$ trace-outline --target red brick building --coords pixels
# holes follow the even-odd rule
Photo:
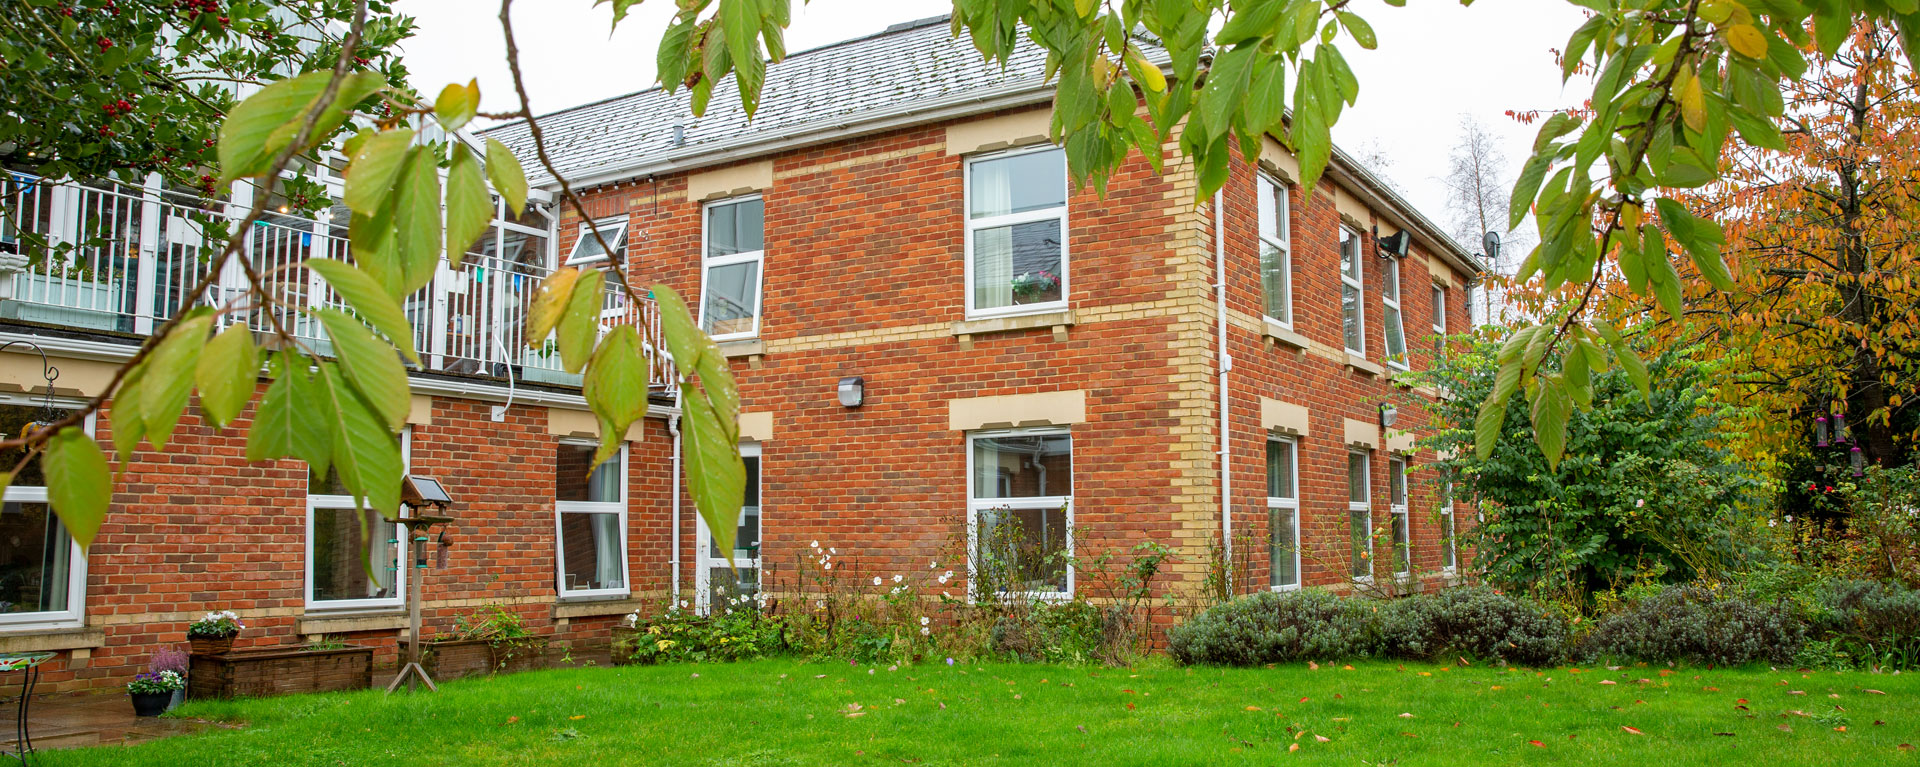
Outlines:
[[[689,118],[685,93],[643,92],[542,117],[550,149],[617,253],[581,236],[584,220],[543,193],[531,213],[509,218],[411,303],[423,356],[406,443],[410,473],[440,480],[456,501],[444,561],[424,573],[430,632],[482,605],[501,604],[558,645],[591,654],[620,615],[675,599],[700,601],[730,577],[682,491],[671,361],[657,359],[654,407],[615,464],[585,466],[597,426],[557,362],[516,336],[531,286],[553,268],[622,259],[638,282],[679,288],[732,359],[742,393],[741,437],[752,474],[737,554],[774,581],[817,541],[877,572],[964,566],[981,535],[1014,537],[1023,557],[1119,551],[1151,539],[1178,551],[1166,589],[1194,595],[1226,539],[1240,590],[1326,586],[1432,587],[1457,565],[1437,484],[1409,434],[1382,427],[1382,404],[1413,395],[1394,376],[1427,364],[1437,331],[1465,331],[1475,263],[1427,220],[1343,154],[1309,200],[1277,141],[1235,171],[1222,195],[1198,204],[1191,169],[1172,162],[1163,176],[1132,160],[1101,195],[1068,184],[1062,154],[1046,143],[1049,97],[1037,50],[990,67],[938,19],[793,56],[772,68],[758,117],[747,122],[724,82],[705,117]],[[365,545],[381,560],[396,553],[387,529],[363,538],[343,499],[295,463],[247,464],[243,424],[213,431],[191,409],[168,451],[141,453],[115,488],[115,509],[89,552],[70,546],[25,477],[8,492],[0,554],[0,649],[54,648],[64,654],[48,678],[67,688],[119,685],[204,611],[233,608],[248,622],[241,646],[288,644],[324,635],[377,645],[389,664],[403,623],[400,586],[346,566]],[[56,408],[96,392],[157,318],[195,240],[184,202],[155,189],[105,189],[14,179],[10,202],[49,233],[95,244],[81,270],[26,261],[0,282],[0,340],[31,339],[57,358]],[[249,256],[286,261],[337,252],[341,226],[328,217],[271,221]],[[0,428],[36,419],[47,387],[38,355],[0,352]],[[1100,597],[1065,566],[1022,570],[1026,593]],[[654,339],[652,308],[608,301],[607,322],[637,322]],[[525,126],[505,125],[488,134],[528,152]],[[91,428],[110,436],[111,408]]]

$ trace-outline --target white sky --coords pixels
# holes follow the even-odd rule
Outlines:
[[[1440,182],[1464,114],[1480,119],[1502,138],[1512,174],[1525,159],[1535,128],[1515,123],[1504,112],[1572,106],[1585,97],[1580,81],[1563,90],[1550,48],[1559,48],[1583,18],[1572,4],[1542,0],[1479,0],[1469,9],[1452,0],[1412,0],[1406,8],[1390,8],[1379,0],[1362,0],[1360,10],[1376,30],[1380,46],[1373,52],[1342,46],[1362,83],[1358,104],[1344,113],[1334,132],[1338,145],[1357,156],[1379,151],[1392,162],[1385,172],[1425,214],[1444,225],[1446,193]],[[522,66],[536,114],[642,90],[654,85],[654,49],[676,5],[668,0],[648,0],[635,9],[610,38],[611,9],[585,0],[520,0],[514,14]],[[417,17],[420,32],[403,46],[416,88],[431,96],[447,83],[479,78],[485,110],[510,110],[514,103],[494,4],[472,0],[397,0],[398,11]],[[889,24],[945,14],[952,7],[949,0],[815,0],[794,4],[795,17],[786,37],[791,52],[883,31]]]

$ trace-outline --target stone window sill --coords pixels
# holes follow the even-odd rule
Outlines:
[[[730,359],[744,357],[755,358],[764,356],[765,352],[764,342],[758,339],[741,339],[716,343],[723,356]]]
[[[0,652],[36,652],[73,650],[101,648],[105,645],[103,628],[70,627],[33,630],[24,630],[0,632]]]
[[[1357,355],[1348,352],[1344,363],[1347,368],[1371,377],[1377,378],[1385,375],[1386,369],[1382,366]]]
[[[951,335],[959,340],[963,348],[970,348],[973,336],[1046,328],[1050,328],[1056,341],[1066,341],[1068,329],[1076,323],[1072,309],[1063,309],[1030,314],[990,317],[952,322]]]
[[[629,614],[644,607],[647,600],[628,598],[567,601],[556,602],[552,607],[552,614],[555,619]]]
[[[315,613],[298,616],[296,633],[305,636],[327,634],[395,630],[407,628],[408,614],[400,610],[383,610],[337,613]]]
[[[1312,342],[1304,336],[1271,320],[1265,320],[1264,338],[1272,341],[1281,346],[1302,350],[1311,348]]]

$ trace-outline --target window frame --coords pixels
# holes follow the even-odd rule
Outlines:
[[[1397,539],[1393,543],[1396,569],[1392,572],[1395,578],[1401,580],[1409,579],[1414,571],[1411,527],[1407,501],[1410,490],[1407,458],[1400,456],[1389,456],[1389,510],[1393,536]],[[1397,568],[1404,563],[1405,569]]]
[[[608,463],[618,459],[618,476],[620,480],[619,502],[569,501],[558,501],[557,465],[555,469],[556,481],[553,520],[555,555],[555,587],[557,597],[563,601],[627,598],[632,592],[629,516],[630,486],[629,464],[630,443],[623,441],[617,458],[609,458]],[[569,589],[566,584],[565,543],[563,529],[563,514],[617,514],[621,556],[621,587],[604,589]],[[563,445],[597,447],[597,441],[563,438],[554,443],[556,447]]]
[[[1458,573],[1457,518],[1455,512],[1454,489],[1449,477],[1442,481],[1439,490],[1443,496],[1439,511],[1441,519],[1442,553],[1442,573],[1450,576]]]
[[[591,241],[593,227],[602,230],[602,237],[606,238],[606,231],[617,226],[617,234],[608,241],[613,253],[624,254],[627,243],[630,218],[626,214],[593,220],[591,228],[587,222],[583,222],[578,225],[578,235],[562,266],[578,267],[606,262],[610,260],[611,253],[604,253],[596,256],[582,257],[578,255],[587,242]]]
[[[766,278],[765,249],[765,199],[763,193],[752,193],[703,202],[700,212],[701,228],[700,248],[701,260],[701,294],[697,324],[705,331],[710,295],[711,273],[714,268],[749,263],[756,263],[752,302],[752,327],[749,331],[712,335],[712,339],[719,342],[757,338],[761,329]],[[710,244],[710,221],[712,212],[718,208],[745,203],[759,200],[763,205],[762,224],[762,249],[754,251],[747,251],[716,257],[709,256]]]
[[[1065,558],[1065,591],[1033,591],[1009,592],[998,596],[1003,600],[1069,601],[1076,590],[1076,575],[1073,560],[1075,544],[1074,528],[1075,514],[1073,486],[1067,496],[1044,496],[1028,498],[975,499],[974,446],[977,440],[1014,436],[1066,436],[1069,440],[1069,460],[1074,461],[1072,434],[1068,427],[1043,426],[967,431],[965,443],[966,462],[967,532],[967,555],[968,597],[977,600],[977,563],[979,511],[1034,509],[1066,511],[1064,548]]]
[[[1269,590],[1279,592],[1300,590],[1303,584],[1300,537],[1300,524],[1299,445],[1295,438],[1269,434],[1267,445],[1270,450],[1275,444],[1285,444],[1290,459],[1292,497],[1274,496],[1269,492],[1266,499],[1269,527]],[[1292,526],[1292,536],[1293,584],[1278,584],[1274,582],[1277,569],[1273,560],[1273,518],[1275,510],[1287,510],[1291,512]]]
[[[967,155],[962,170],[963,196],[961,211],[963,218],[964,308],[967,319],[1038,314],[1064,310],[1070,305],[1071,293],[1070,229],[1071,189],[1067,172],[1063,172],[1059,181],[1063,190],[1061,206],[976,219],[972,215],[972,169],[977,163],[1042,152],[1058,152],[1062,154],[1062,168],[1067,165],[1063,147],[1048,143]],[[997,228],[1057,219],[1061,235],[1060,250],[1060,299],[1046,303],[1018,304],[984,309],[976,307],[975,288],[975,233],[980,230]]]
[[[1264,259],[1264,247],[1272,247],[1279,252],[1280,268],[1286,275],[1285,295],[1281,297],[1287,318],[1276,318],[1267,312],[1272,298],[1266,295],[1267,287],[1264,264],[1260,264],[1262,309],[1264,321],[1288,330],[1293,330],[1295,310],[1293,292],[1290,215],[1291,211],[1290,185],[1263,171],[1257,174],[1256,203],[1258,207],[1256,218],[1256,259]],[[1269,211],[1268,200],[1277,201],[1277,209],[1273,210],[1277,232],[1273,237],[1265,229],[1265,217]]]
[[[1382,313],[1384,354],[1386,365],[1398,370],[1409,370],[1405,325],[1402,277],[1403,273],[1401,259],[1389,257],[1383,269]],[[1397,334],[1400,349],[1396,352],[1393,342]]]
[[[403,525],[394,524],[396,540],[393,597],[317,601],[315,597],[314,546],[315,512],[321,510],[355,510],[355,501],[351,495],[313,494],[310,489],[307,495],[303,557],[303,603],[305,613],[376,611],[403,608],[406,602],[408,582],[407,559],[410,535]],[[408,425],[400,433],[404,477],[410,472],[412,426]],[[310,488],[313,480],[309,466],[304,473]]]
[[[1362,540],[1366,542],[1365,558],[1367,565],[1366,575],[1353,573],[1352,560],[1359,550],[1349,541],[1349,576],[1356,583],[1372,583],[1375,557],[1371,500],[1371,452],[1364,450],[1348,450],[1349,499],[1347,504],[1350,539]],[[1362,491],[1362,500],[1353,501],[1352,462],[1355,458],[1361,462],[1362,476],[1360,487]],[[1357,535],[1352,525],[1356,515],[1360,515],[1366,522],[1364,531]]]
[[[1343,224],[1338,229],[1339,234],[1346,236],[1345,240],[1353,243],[1354,253],[1352,261],[1354,266],[1351,274],[1342,266],[1339,270],[1342,294],[1340,298],[1343,311],[1343,345],[1346,352],[1364,358],[1366,354],[1364,295],[1365,249],[1358,230]],[[1345,291],[1354,290],[1353,315],[1352,323],[1357,329],[1358,347],[1346,343]],[[1344,253],[1338,260],[1344,260]]]
[[[1447,292],[1445,287],[1436,283],[1432,287],[1432,327],[1436,334],[1443,336],[1447,334],[1447,318],[1446,314]]]
[[[752,459],[758,463],[758,470],[752,473],[759,505],[755,506],[761,538],[760,548],[753,551],[751,557],[737,556],[732,564],[739,569],[754,569],[755,597],[754,610],[762,606],[758,598],[764,587],[763,549],[765,536],[764,493],[764,443],[744,438],[739,444],[739,452],[742,460]],[[714,607],[713,600],[712,567],[726,560],[711,555],[712,531],[704,517],[697,517],[696,550],[696,612],[709,615]],[[742,551],[738,546],[738,522],[736,522],[736,553]],[[744,519],[746,507],[743,503],[742,513]],[[724,611],[731,608],[719,605]]]
[[[85,625],[85,589],[88,571],[86,553],[68,531],[70,550],[66,610],[19,613],[0,613],[0,630],[9,633],[24,633],[80,627]],[[53,515],[45,486],[9,486],[0,498],[0,502],[49,504],[48,514]],[[49,400],[43,396],[26,393],[0,393],[0,404],[37,408],[47,405]],[[86,407],[84,402],[65,397],[54,397],[51,401],[55,409],[78,410]],[[82,425],[83,431],[91,437],[96,433],[97,412],[86,414]]]

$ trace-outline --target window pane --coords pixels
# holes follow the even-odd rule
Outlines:
[[[1341,267],[1345,276],[1351,279],[1359,279],[1361,275],[1360,246],[1359,240],[1355,232],[1342,228],[1339,233],[1340,237],[1340,245]]]
[[[1289,266],[1287,253],[1264,242],[1261,245],[1261,259],[1260,263],[1265,315],[1280,322],[1291,322],[1290,307],[1288,303],[1289,287]]]
[[[1386,339],[1387,353],[1390,358],[1404,358],[1406,352],[1404,331],[1399,307],[1388,305],[1383,307]]]
[[[50,422],[63,418],[69,414],[69,410],[57,409],[50,413],[44,407],[14,404],[0,405],[0,439],[13,439],[24,435],[35,423]],[[41,460],[36,459],[23,468],[11,484],[15,487],[45,486]],[[0,470],[9,470],[18,465],[24,453],[22,448],[0,449]]]
[[[1357,351],[1364,348],[1364,334],[1360,312],[1360,290],[1352,285],[1343,285],[1342,300],[1344,340],[1346,349]]]
[[[761,198],[741,202],[709,206],[708,211],[707,234],[708,241],[707,257],[715,257],[764,249],[764,202]]]
[[[757,558],[760,535],[760,456],[741,456],[746,472],[746,478],[742,510],[734,541],[735,558]],[[725,555],[718,547],[716,542],[710,541],[710,557],[720,557]]]
[[[1067,510],[1063,507],[1048,509],[1007,509],[983,510],[978,513],[978,545],[974,576],[977,584],[987,590],[1020,593],[1066,591]]]
[[[502,251],[502,260],[507,263],[531,266],[544,266],[547,261],[547,238],[512,230],[504,232]],[[515,269],[516,274],[525,274],[530,272]],[[516,278],[516,287],[521,287],[520,281]]]
[[[1442,549],[1443,565],[1450,568],[1457,567],[1457,554],[1455,538],[1455,518],[1451,508],[1444,510],[1441,518],[1442,530]]]
[[[1432,326],[1438,332],[1444,333],[1446,327],[1445,302],[1445,291],[1436,285],[1432,290],[1431,308],[1432,312]]]
[[[623,502],[622,484],[620,473],[620,455],[616,455],[597,467],[591,465],[596,450],[594,446],[563,443],[557,447],[556,474],[556,500],[586,502]]]
[[[1270,440],[1267,444],[1267,495],[1271,498],[1294,498],[1294,452],[1292,443],[1278,440]]]
[[[757,310],[760,264],[757,260],[739,263],[714,267],[708,270],[704,312],[706,331],[714,336],[755,331],[754,315]]]
[[[1047,150],[973,162],[970,167],[969,208],[972,218],[997,216],[1063,206],[1066,199],[1066,178],[1064,152],[1057,150]]]
[[[1371,556],[1371,520],[1369,511],[1350,511],[1351,549],[1351,576],[1356,577],[1365,577],[1372,575]]]
[[[390,598],[397,596],[394,579],[398,553],[396,526],[371,509],[362,510],[358,519],[353,509],[320,509],[313,510],[312,554],[309,565],[312,571],[314,601],[327,601]],[[369,578],[368,562],[374,572]]]
[[[1353,503],[1363,503],[1368,501],[1369,495],[1368,459],[1365,454],[1355,453],[1349,453],[1349,500]]]
[[[973,440],[974,499],[1029,498],[1067,496],[1072,495],[1071,439],[1068,434],[1052,435],[1019,435],[977,438]]]
[[[0,613],[15,613],[61,611],[68,609],[68,592],[72,554],[71,538],[47,504],[9,502],[0,513]]]
[[[1382,270],[1383,284],[1383,294],[1387,300],[1398,302],[1400,298],[1399,273],[1399,261],[1390,259]]]
[[[710,603],[715,614],[722,614],[726,611],[742,609],[757,610],[758,605],[753,596],[759,591],[758,570],[750,567],[730,568],[724,565],[709,567]]]
[[[1059,301],[1062,297],[1062,241],[1060,221],[1052,219],[974,231],[973,271],[975,308],[986,309]]]
[[[1270,586],[1295,586],[1299,584],[1295,556],[1296,542],[1295,520],[1296,510],[1272,507],[1269,511],[1270,523]]]
[[[1393,539],[1394,573],[1405,573],[1410,572],[1410,551],[1409,514],[1403,511],[1392,514],[1393,528],[1392,533]]]
[[[1406,484],[1406,464],[1398,458],[1390,462],[1390,504],[1403,507],[1407,505]]]
[[[560,521],[564,568],[563,577],[566,590],[623,589],[624,538],[618,513],[595,513],[561,512]]]
[[[1285,188],[1271,180],[1263,177],[1258,187],[1259,234],[1266,239],[1285,241],[1288,235],[1287,204]]]
[[[599,258],[606,255],[606,250],[601,247],[601,239],[614,249],[616,253],[623,253],[626,225],[625,221],[599,225],[599,238],[595,238],[592,229],[584,226],[580,228],[579,238],[569,259],[571,261],[582,261]]]

